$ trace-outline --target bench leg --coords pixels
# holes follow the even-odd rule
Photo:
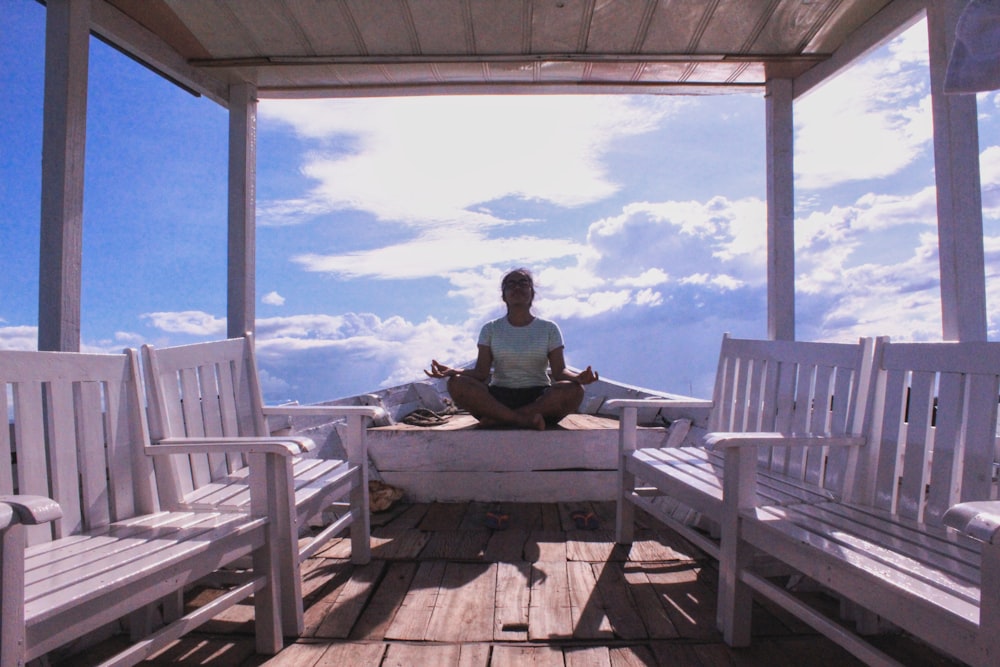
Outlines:
[[[631,544],[634,540],[634,506],[630,500],[635,487],[635,476],[626,470],[626,458],[635,451],[637,443],[637,408],[627,407],[623,409],[619,426],[619,438],[616,515],[615,530],[615,542],[621,544]]]
[[[347,441],[344,446],[348,453],[348,460],[351,465],[357,466],[359,473],[358,478],[350,491],[350,511],[352,515],[350,531],[351,545],[351,563],[362,565],[368,563],[371,558],[370,533],[370,505],[368,483],[368,460],[366,440],[366,418],[359,415],[349,415],[347,419]]]
[[[983,657],[981,665],[995,665],[1000,657],[1000,603],[1000,544],[983,544],[982,551],[980,612],[979,651]]]
[[[720,530],[721,534],[719,563],[718,624],[726,643],[731,646],[746,646],[750,644],[751,636],[752,594],[750,587],[740,580],[740,573],[749,565],[752,547],[742,542],[740,532],[740,509],[754,505],[756,493],[756,451],[753,447],[742,450],[734,448],[726,449],[725,460],[724,499]]]
[[[279,575],[276,588],[280,606],[282,632],[285,636],[294,637],[301,635],[304,629],[304,616],[301,575],[298,540],[299,532],[298,514],[295,504],[295,497],[292,459],[284,458],[281,465],[283,469],[275,478],[279,486],[276,495],[279,522],[275,529],[278,537],[276,548],[277,558],[276,566]]]
[[[2,609],[0,616],[0,665],[23,665],[25,660],[24,587],[24,568],[25,528],[21,525],[13,525],[0,532],[0,602]]]

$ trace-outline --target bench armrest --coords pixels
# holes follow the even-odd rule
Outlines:
[[[864,437],[854,436],[837,436],[784,434],[775,432],[716,432],[707,434],[704,441],[707,449],[721,449],[752,446],[790,446],[794,447],[807,446],[817,447],[830,446],[838,446],[855,447],[863,445],[866,441]]]
[[[1000,501],[972,501],[956,504],[946,511],[943,517],[943,524],[984,543],[993,544],[1000,542]]]
[[[611,409],[638,408],[681,408],[685,409],[694,408],[712,408],[713,402],[709,400],[703,400],[699,399],[691,400],[660,398],[651,398],[647,399],[613,399],[606,402],[604,406]]]
[[[37,525],[53,521],[62,517],[62,509],[56,501],[48,497],[35,495],[1,495],[0,500],[0,508],[7,507],[12,511],[16,518],[16,522],[27,525]],[[6,527],[15,522],[14,517],[9,517],[5,525],[0,517],[0,528]]]
[[[150,456],[180,454],[213,453],[221,454],[230,453],[250,454],[254,453],[275,454],[283,456],[296,456],[315,449],[315,444],[310,438],[288,437],[188,437],[184,438],[164,438],[145,448],[146,454]]]
[[[378,420],[386,415],[384,408],[376,406],[357,406],[286,405],[282,406],[262,406],[262,411],[265,416],[276,415],[325,415],[337,417],[342,416],[360,416]]]

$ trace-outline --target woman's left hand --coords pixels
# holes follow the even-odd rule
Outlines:
[[[575,381],[581,385],[586,385],[599,380],[599,374],[589,366],[575,377]]]

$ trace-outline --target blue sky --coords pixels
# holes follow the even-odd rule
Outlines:
[[[498,285],[503,271],[523,264],[537,275],[536,313],[560,322],[570,365],[592,365],[605,376],[644,387],[708,396],[721,335],[765,337],[764,99],[757,94],[702,97],[461,97],[260,102],[258,130],[257,335],[268,400],[321,401],[416,379],[432,357],[451,364],[473,359],[479,326],[503,312]],[[861,335],[892,335],[895,339],[938,340],[941,334],[925,25],[920,23],[836,79],[796,103],[797,337],[849,341]],[[84,221],[82,347],[108,352],[147,342],[166,346],[225,336],[227,111],[212,102],[191,96],[96,40],[92,40]],[[44,8],[33,1],[4,0],[4,36],[0,51],[0,242],[4,278],[0,286],[0,348],[32,349],[36,343]],[[998,338],[1000,223],[1000,96],[979,95],[980,134],[990,338]]]

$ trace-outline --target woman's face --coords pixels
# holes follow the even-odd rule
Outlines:
[[[533,282],[530,276],[522,272],[514,271],[504,277],[502,284],[502,292],[504,302],[509,304],[514,303],[523,303],[526,301],[529,306],[532,303],[534,295]]]

